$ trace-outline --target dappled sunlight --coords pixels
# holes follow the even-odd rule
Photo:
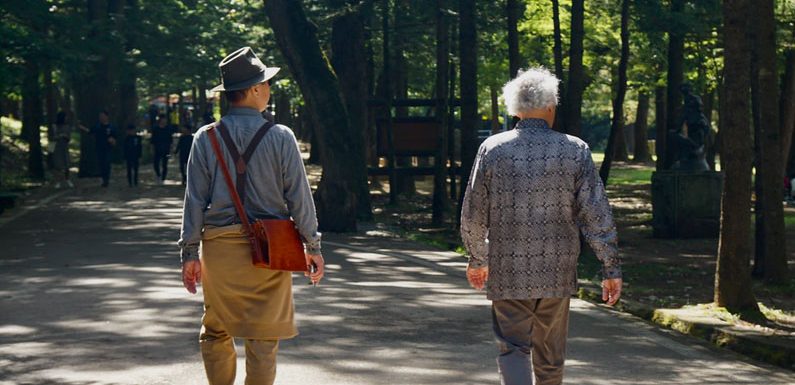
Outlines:
[[[0,362],[6,375],[22,383],[75,385],[173,383],[173,378],[201,378],[202,370],[197,341],[202,311],[202,296],[187,294],[180,281],[177,241],[181,210],[180,190],[173,188],[174,197],[159,197],[163,193],[146,189],[141,196],[78,196],[66,195],[58,205],[42,213],[43,218],[2,232],[4,249],[13,255],[0,255],[0,293],[6,301],[0,303]],[[465,276],[466,259],[455,253],[436,250],[391,237],[324,234],[327,277],[315,288],[300,274],[292,275],[299,337],[281,342],[278,383],[369,385],[376,383],[395,385],[497,383],[494,340],[490,323],[490,303],[484,294],[468,287]],[[573,301],[566,384],[652,384],[660,382],[689,384],[717,382],[726,376],[706,354],[692,352],[683,345],[660,338],[642,326],[626,326],[609,313],[583,302]],[[600,378],[631,377],[627,372],[639,367],[655,375],[648,382],[604,381]],[[681,250],[682,265],[709,256],[695,249]],[[752,384],[756,367],[740,367],[737,383]],[[238,343],[238,371],[242,373],[244,348]],[[613,342],[622,344],[617,352]]]

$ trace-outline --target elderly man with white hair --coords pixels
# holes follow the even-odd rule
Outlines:
[[[551,130],[558,101],[558,79],[546,69],[535,68],[522,72],[503,87],[503,94],[509,113],[520,118],[515,129],[489,137],[480,147],[468,183],[462,208],[461,233],[465,245],[471,255],[467,275],[470,285],[479,290],[487,288],[487,296],[492,302],[493,328],[501,351],[497,359],[502,385],[531,384],[549,385],[562,383],[569,314],[569,299],[577,290],[577,267],[581,234],[603,265],[603,299],[611,306],[619,300],[622,283],[616,231],[603,185],[595,169],[588,146],[583,140]]]

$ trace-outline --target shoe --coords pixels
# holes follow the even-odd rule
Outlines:
[[[75,187],[73,183],[69,180],[67,180],[66,183],[69,188],[73,188]]]
[[[62,186],[60,182],[57,182],[54,187],[56,189],[60,189]]]

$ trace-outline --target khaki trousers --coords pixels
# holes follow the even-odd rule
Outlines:
[[[213,330],[205,324],[202,328],[200,336],[200,347],[207,376],[210,385],[233,385],[235,381],[237,355],[235,350],[233,338],[222,330]],[[276,359],[279,340],[263,340],[245,339],[246,359],[246,374],[245,385],[273,385],[276,374]]]
[[[235,380],[237,358],[233,337],[245,339],[246,361],[246,385],[270,385],[274,382],[276,371],[276,357],[279,340],[297,335],[294,320],[291,273],[252,267],[251,253],[247,239],[242,234],[240,225],[223,227],[205,229],[200,251],[202,267],[202,280],[205,309],[199,341],[206,372],[210,385],[232,385]]]
[[[492,306],[493,326],[500,351],[497,361],[502,385],[558,385],[562,383],[569,315],[570,298],[543,298],[541,299],[515,300],[494,300]]]

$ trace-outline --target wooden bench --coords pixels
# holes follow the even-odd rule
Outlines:
[[[443,128],[440,122],[434,118],[418,117],[411,117],[407,118],[392,118],[392,143],[394,147],[394,156],[401,156],[432,157],[437,155],[439,138],[441,137]],[[380,157],[386,157],[390,155],[388,123],[386,120],[378,120],[376,129],[376,155]],[[395,167],[395,173],[406,175],[434,175],[434,167]],[[389,167],[371,167],[368,171],[370,175],[389,175]]]

